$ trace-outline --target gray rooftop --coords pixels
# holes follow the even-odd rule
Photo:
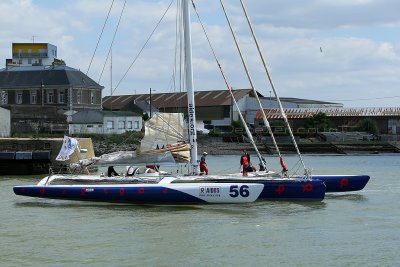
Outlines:
[[[79,70],[63,65],[51,65],[49,66],[9,66],[6,68],[0,70],[0,87],[7,88],[36,87],[40,87],[43,81],[43,86],[66,86],[92,88],[104,88]]]

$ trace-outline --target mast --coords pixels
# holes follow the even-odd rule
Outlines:
[[[197,150],[197,143],[196,120],[195,110],[194,89],[193,81],[192,58],[191,36],[190,23],[190,19],[189,0],[183,0],[182,6],[183,16],[184,47],[184,53],[185,57],[184,61],[185,67],[185,83],[187,92],[188,108],[188,124],[189,128],[188,131],[189,143],[191,147],[190,152],[191,161],[190,162],[192,166],[192,173],[196,174],[198,173]]]
[[[261,59],[266,73],[272,89],[276,98],[281,114],[282,117],[284,121],[287,126],[290,135],[295,148],[305,172],[306,177],[307,176],[309,175],[309,171],[307,169],[303,160],[296,141],[286,115],[283,108],[282,104],[275,88],[271,75],[269,71],[265,60],[262,53],[257,39],[251,23],[247,13],[247,11],[242,0],[240,0],[241,5],[244,12],[255,43]]]

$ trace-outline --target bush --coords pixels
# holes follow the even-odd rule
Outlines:
[[[377,124],[376,121],[375,121],[370,118],[366,118],[361,120],[357,123],[355,130],[357,131],[366,132],[376,135],[380,134],[379,133],[379,129]]]

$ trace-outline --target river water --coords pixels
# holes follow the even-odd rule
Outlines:
[[[0,177],[0,266],[400,266],[400,157],[394,154],[387,155],[343,156],[304,156],[307,167],[313,167],[313,174],[369,174],[372,178],[365,188],[358,192],[327,194],[323,202],[294,202],[260,201],[251,204],[227,205],[179,206],[119,205],[28,198],[14,195],[11,186],[36,183],[40,177]],[[239,156],[216,156],[208,155],[207,160],[211,174],[228,170],[236,172],[239,168]],[[286,158],[288,167],[294,166],[298,160],[294,155]],[[267,158],[272,163],[278,165],[276,158]]]

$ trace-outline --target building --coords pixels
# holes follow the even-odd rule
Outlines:
[[[233,102],[229,90],[214,90],[212,91],[199,91],[195,92],[196,115],[198,121],[203,121],[206,125],[221,126],[230,126],[233,120],[239,120],[238,111]],[[111,110],[132,110],[138,108],[138,103],[144,101],[150,104],[151,98],[151,105],[157,108],[160,112],[179,113],[187,114],[187,94],[183,92],[177,93],[165,93],[133,95],[107,96],[103,98],[103,108]],[[239,108],[248,124],[253,124],[255,115],[259,107],[257,103],[252,89],[238,89],[232,91],[235,98],[238,104]],[[290,98],[285,98],[282,102],[283,106],[289,108],[296,108],[302,105],[313,105],[328,106],[332,107],[341,106],[341,104],[309,100]],[[265,97],[257,92],[258,95],[261,100],[263,107],[270,107],[277,108],[278,104],[274,98]]]
[[[332,128],[323,130],[327,132],[332,131],[351,131],[361,119],[367,118],[371,118],[377,123],[380,133],[394,135],[400,133],[400,108],[396,107],[397,108],[296,108],[284,109],[284,111],[295,134],[296,133],[305,133],[304,124],[307,119],[318,113],[324,113],[332,124]],[[263,109],[269,121],[282,119],[279,109]],[[264,127],[261,110],[256,113],[254,124],[256,128]],[[282,133],[282,129],[274,129],[278,131]]]
[[[110,111],[90,110],[86,110],[75,113],[71,116],[71,120],[69,124],[69,134],[85,134],[89,133],[100,134],[119,134],[124,133],[128,131],[141,131],[142,127],[142,116],[138,114],[133,112],[123,111]]]
[[[46,44],[13,44],[13,58],[7,60],[6,68],[0,71],[0,107],[5,107],[11,111],[11,131],[19,133],[24,132],[54,132],[59,131],[63,132],[68,130],[67,118],[66,114],[67,110],[70,114],[82,110],[101,110],[102,90],[104,88],[82,72],[73,68],[66,66],[64,62],[56,58],[57,54],[57,49],[54,45]]]
[[[2,138],[6,137],[10,137],[11,131],[10,115],[10,111],[6,109],[0,107],[0,119],[1,117],[0,124],[0,137]]]
[[[338,103],[328,102],[322,101],[305,99],[284,97],[280,99],[283,107],[287,109],[308,108],[342,108],[344,104]],[[239,108],[243,115],[247,123],[251,125],[254,124],[256,113],[260,110],[259,105],[255,97],[249,95],[237,100]],[[259,94],[259,98],[262,105],[262,107],[270,109],[278,109],[279,107],[278,103],[274,97],[264,97]],[[234,120],[238,120],[239,118],[238,112],[235,106],[233,106],[233,116]]]
[[[21,66],[32,66],[51,65],[55,62],[63,62],[57,59],[57,46],[47,43],[12,43],[12,59],[6,59],[6,65]]]

